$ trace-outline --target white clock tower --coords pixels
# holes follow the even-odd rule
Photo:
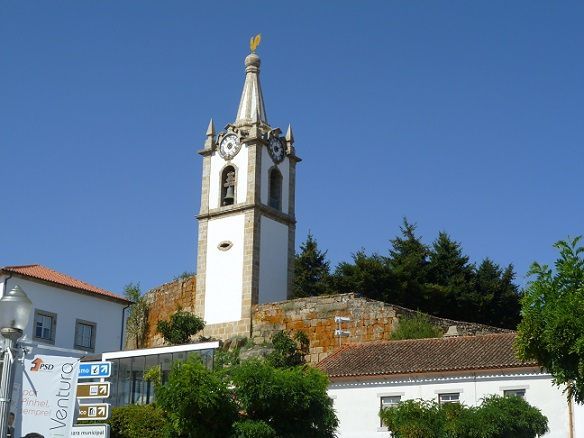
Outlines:
[[[251,329],[252,306],[256,304],[286,300],[291,290],[295,235],[295,168],[300,159],[295,155],[293,134],[290,125],[285,136],[279,128],[272,128],[268,123],[259,79],[260,59],[253,49],[245,60],[245,82],[235,122],[216,134],[212,119],[209,125],[205,144],[199,154],[203,156],[201,207],[198,217],[199,224],[195,313],[206,321],[205,335],[225,339],[235,335],[249,336]]]

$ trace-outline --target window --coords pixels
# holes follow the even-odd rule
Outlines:
[[[460,403],[460,394],[458,393],[442,393],[444,394],[439,394],[438,399],[439,397],[439,404],[458,403]]]
[[[274,167],[271,169],[269,177],[269,196],[268,205],[273,208],[280,210],[282,209],[282,204],[281,200],[282,196],[282,175],[278,169]]]
[[[400,403],[401,399],[401,395],[396,395],[394,396],[381,396],[380,399],[380,409],[390,408],[396,406]],[[384,428],[384,423],[380,420],[380,426]]]
[[[35,310],[34,322],[34,326],[33,339],[48,343],[54,344],[55,340],[56,326],[57,319],[57,315],[53,313],[40,310]]]
[[[510,389],[508,390],[504,390],[503,392],[505,397],[509,397],[516,396],[518,397],[525,398],[526,389]]]
[[[93,351],[95,347],[96,324],[88,321],[77,320],[75,330],[75,343],[74,347],[80,349],[89,350]]]
[[[233,205],[235,201],[236,172],[234,166],[227,166],[222,170],[221,183],[221,206]]]

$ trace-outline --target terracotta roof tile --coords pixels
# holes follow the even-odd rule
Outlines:
[[[4,273],[11,273],[26,277],[42,280],[56,284],[76,289],[82,292],[97,295],[125,303],[131,303],[124,298],[109,291],[97,287],[76,279],[67,275],[38,264],[33,265],[7,266],[0,269]]]
[[[331,377],[389,375],[428,372],[434,372],[537,366],[537,362],[523,362],[516,358],[513,346],[516,333],[510,333],[412,340],[390,341],[348,345],[320,362],[317,366]]]

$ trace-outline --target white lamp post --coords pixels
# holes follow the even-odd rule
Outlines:
[[[3,358],[2,371],[0,385],[0,438],[6,438],[8,429],[8,419],[13,386],[15,355],[19,355],[19,350],[17,342],[23,335],[29,320],[32,309],[32,303],[22,289],[17,285],[0,298],[0,333],[5,340],[3,351]]]

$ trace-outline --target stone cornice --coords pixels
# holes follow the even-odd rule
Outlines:
[[[216,209],[210,209],[208,212],[202,213],[195,217],[199,220],[227,216],[241,213],[253,209],[258,210],[262,215],[287,225],[297,223],[294,217],[277,210],[271,207],[261,204],[258,205],[249,203],[243,203],[230,206],[221,207]]]

